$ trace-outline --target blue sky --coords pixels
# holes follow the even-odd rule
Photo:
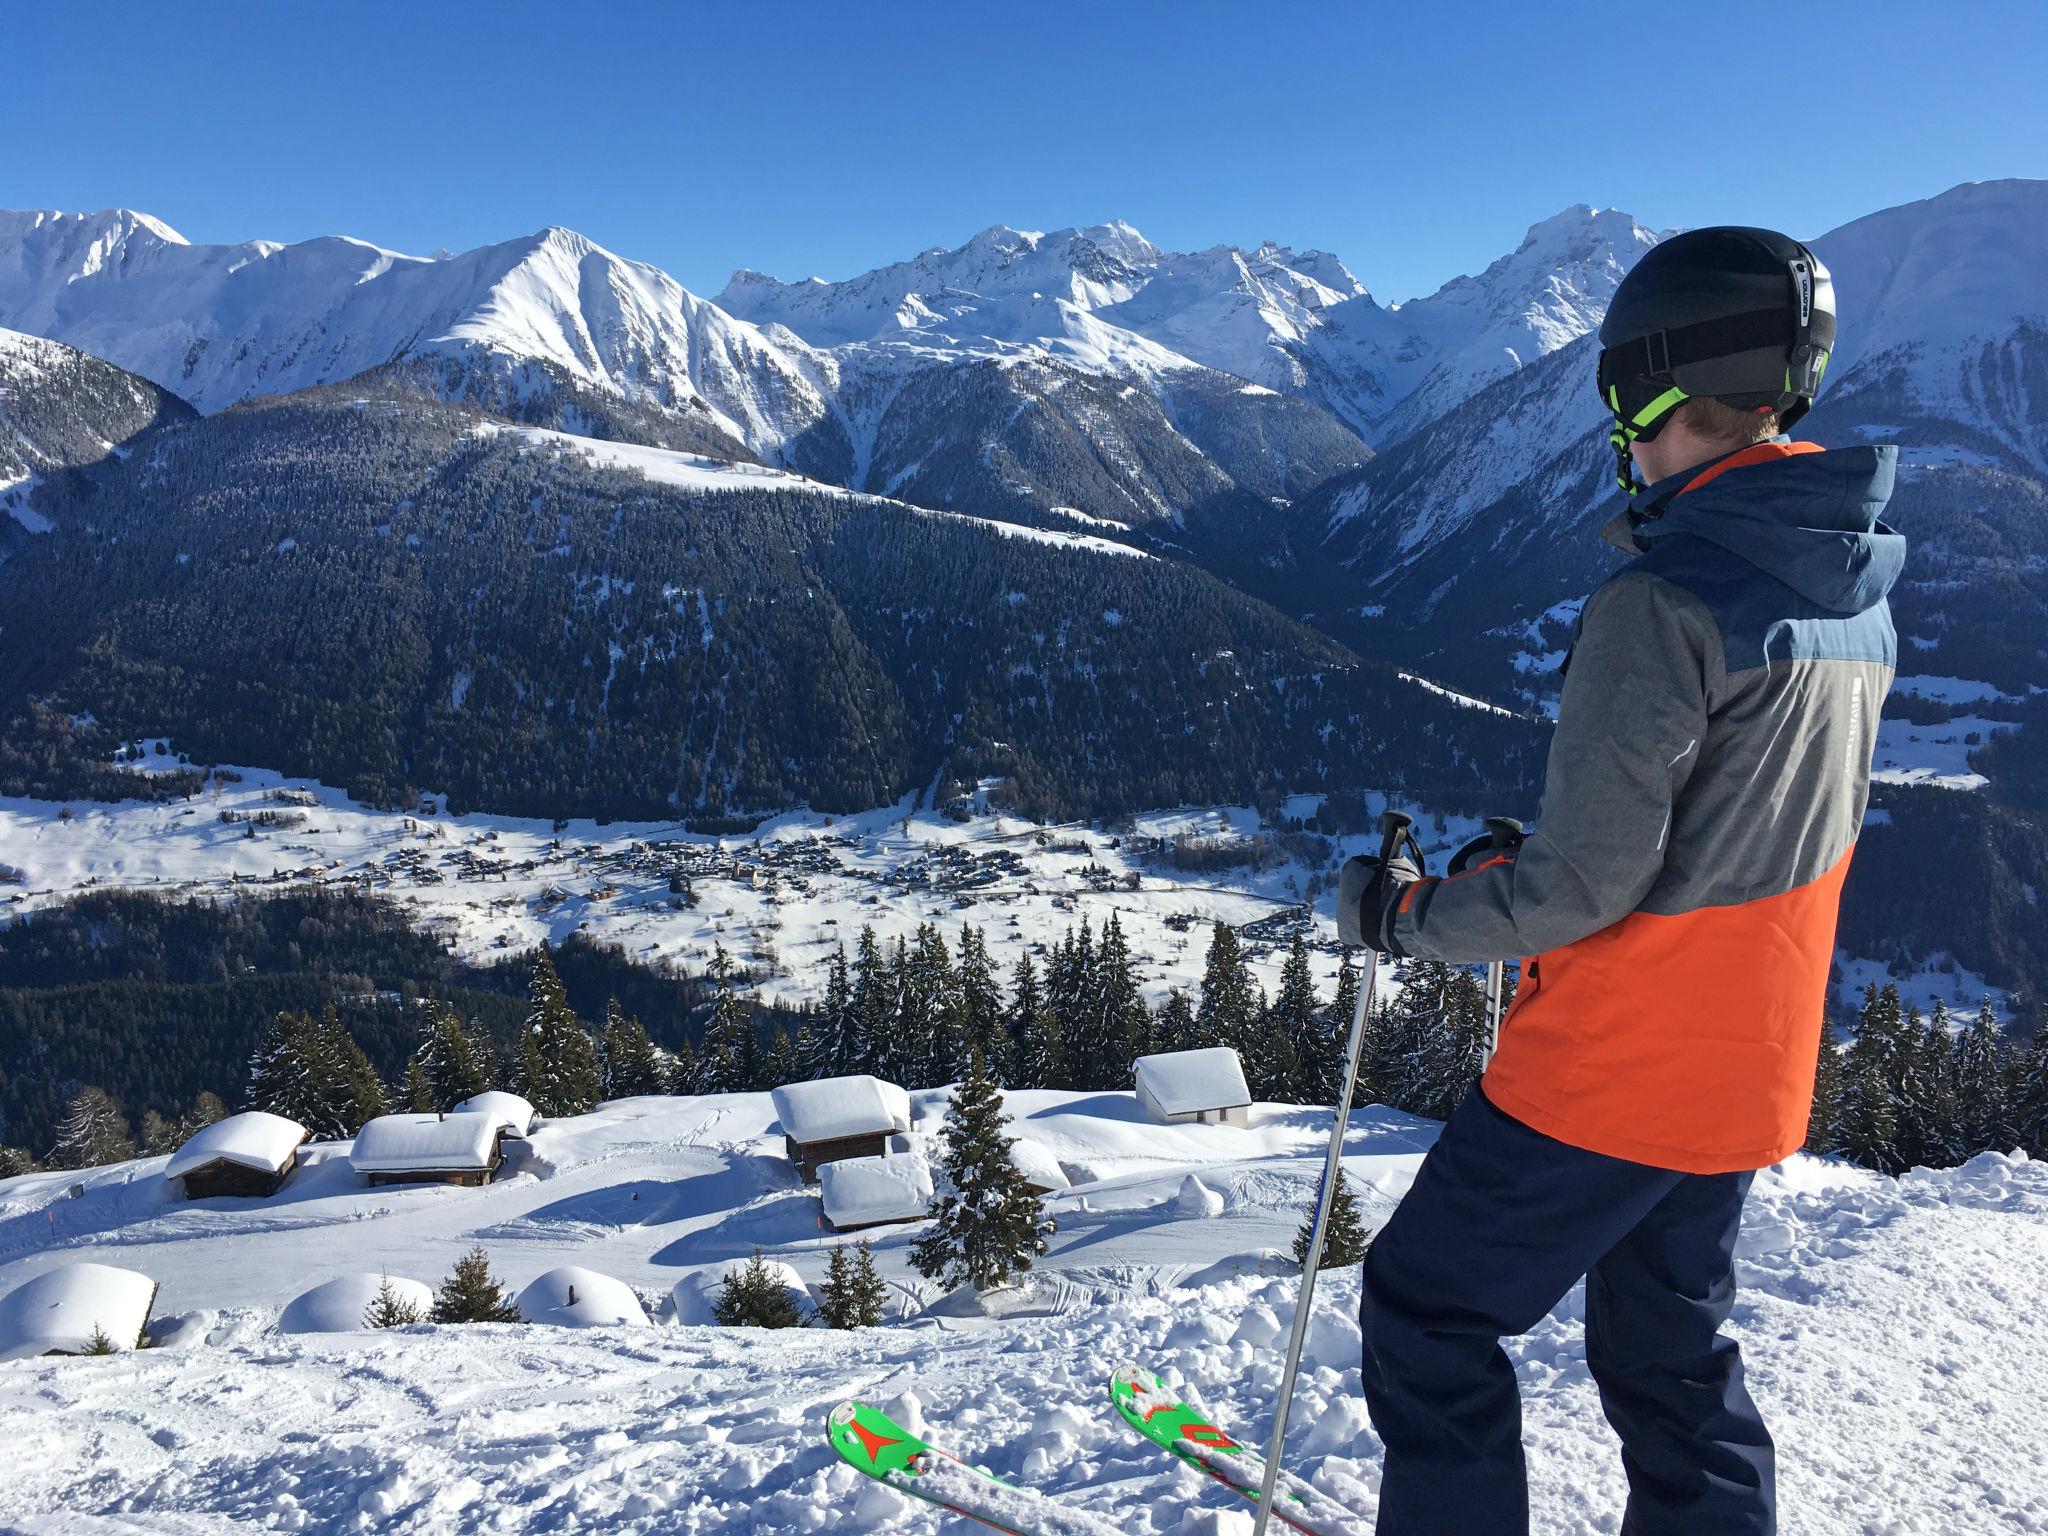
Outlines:
[[[1653,227],[1747,221],[1812,236],[1860,214],[1974,179],[2048,175],[2048,6],[2037,4],[1579,4],[1574,0],[1463,4],[970,3],[493,4],[134,4],[13,5],[0,25],[10,60],[0,207],[141,207],[204,242],[348,233],[411,252],[466,248],[561,223],[715,294],[733,266],[839,278],[1000,222],[1045,229],[1122,217],[1173,249],[1274,240],[1337,251],[1383,300],[1411,297],[1510,250],[1528,225],[1576,201],[1625,208]]]

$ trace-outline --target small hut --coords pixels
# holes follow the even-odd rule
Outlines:
[[[504,1127],[495,1116],[485,1114],[390,1114],[369,1121],[356,1136],[350,1155],[351,1166],[373,1186],[412,1183],[437,1183],[473,1186],[488,1185],[503,1162]]]
[[[1043,1143],[1029,1138],[1013,1138],[1011,1144],[1012,1162],[1027,1185],[1043,1194],[1063,1194],[1069,1192],[1071,1185],[1063,1167]]]
[[[522,1096],[499,1090],[487,1090],[455,1104],[451,1113],[479,1113],[494,1116],[512,1138],[525,1138],[530,1132],[535,1115],[534,1107]]]
[[[1200,1123],[1247,1127],[1251,1097],[1237,1052],[1227,1046],[1153,1054],[1138,1058],[1133,1066],[1137,1099],[1156,1120],[1168,1124]]]
[[[275,1193],[296,1168],[299,1149],[310,1134],[294,1120],[261,1111],[250,1111],[232,1115],[199,1130],[171,1157],[165,1169],[165,1178],[180,1182],[186,1199],[222,1197],[265,1197]]]
[[[819,1169],[819,1180],[825,1218],[834,1231],[843,1233],[876,1226],[921,1220],[929,1215],[934,1189],[930,1171],[924,1159],[913,1154],[839,1159]]]
[[[83,1261],[46,1271],[0,1297],[0,1360],[46,1355],[82,1355],[103,1347],[119,1352],[137,1349],[147,1326],[158,1287],[153,1279],[137,1272]]]
[[[879,1157],[890,1151],[890,1139],[910,1131],[909,1096],[903,1088],[865,1074],[789,1084],[773,1089],[771,1096],[788,1155],[806,1183],[816,1183],[823,1165],[845,1159]]]

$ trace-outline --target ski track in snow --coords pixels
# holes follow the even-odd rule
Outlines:
[[[33,1533],[218,1532],[230,1529],[674,1533],[961,1532],[972,1529],[843,1468],[823,1443],[825,1413],[852,1395],[1005,1478],[1059,1492],[1136,1536],[1242,1536],[1246,1507],[1130,1434],[1107,1405],[1106,1376],[1126,1356],[1141,1356],[1247,1439],[1263,1435],[1296,1284],[1259,1255],[1284,1243],[1313,1187],[1322,1112],[1262,1105],[1250,1130],[1142,1125],[1120,1095],[1015,1094],[1013,1132],[1047,1138],[1067,1165],[1108,1171],[1056,1205],[1064,1228],[1037,1284],[980,1313],[953,1300],[870,1331],[761,1333],[669,1326],[416,1328],[380,1334],[292,1335],[275,1331],[277,1301],[341,1269],[385,1266],[433,1279],[481,1232],[510,1290],[567,1254],[633,1282],[669,1280],[680,1247],[719,1261],[757,1242],[818,1281],[825,1259],[787,1166],[777,1166],[767,1096],[625,1101],[539,1129],[527,1170],[487,1190],[360,1190],[336,1160],[316,1160],[280,1198],[319,1213],[290,1233],[244,1202],[171,1203],[150,1160],[92,1172],[82,1201],[62,1197],[71,1174],[0,1183],[1,1291],[58,1259],[92,1256],[164,1277],[165,1347],[103,1359],[32,1359],[0,1365],[0,1529]],[[2048,1319],[2038,1299],[2048,1260],[2048,1166],[1986,1153],[1962,1169],[1893,1179],[1802,1156],[1761,1176],[1745,1220],[1735,1333],[1780,1448],[1782,1528],[1790,1536],[1939,1536],[2048,1531]],[[1580,1292],[1509,1348],[1523,1389],[1538,1531],[1570,1536],[1617,1532],[1624,1493],[1618,1459],[1585,1366]],[[1289,1462],[1334,1496],[1371,1509],[1380,1463],[1358,1396],[1357,1277],[1326,1275],[1291,1429]],[[1404,1188],[1434,1127],[1374,1108],[1354,1121],[1347,1162],[1375,1222]],[[1181,1217],[1172,1194],[1192,1167],[1228,1196],[1223,1217]],[[900,1281],[911,1226],[877,1231],[884,1274]],[[112,1229],[34,1238],[53,1210],[63,1223],[98,1216]],[[917,1096],[916,1135],[936,1128],[943,1092]],[[513,1240],[551,1212],[583,1217]]]

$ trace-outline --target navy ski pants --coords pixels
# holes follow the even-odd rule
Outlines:
[[[1775,1531],[1773,1446],[1744,1383],[1737,1344],[1718,1335],[1734,1300],[1732,1253],[1752,1173],[1689,1176],[1576,1149],[1528,1128],[1493,1106],[1476,1086],[1454,1112],[1408,1193],[1368,1250],[1361,1308],[1364,1389],[1372,1420],[1386,1448],[1377,1530],[1383,1536],[1525,1536],[1529,1511],[1516,1374],[1498,1341],[1528,1331],[1585,1275],[1587,1359],[1608,1419],[1620,1437],[1629,1493],[1623,1536],[1766,1536]]]

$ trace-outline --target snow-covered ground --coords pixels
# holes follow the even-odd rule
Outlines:
[[[693,835],[676,822],[551,822],[487,814],[405,814],[365,809],[334,788],[256,768],[238,768],[239,780],[213,779],[195,801],[66,804],[0,797],[0,865],[23,871],[20,884],[0,885],[0,920],[88,890],[121,886],[174,894],[262,894],[306,884],[373,891],[403,902],[473,960],[584,930],[649,963],[666,959],[700,970],[719,943],[762,978],[761,992],[790,1002],[821,995],[832,951],[871,924],[885,944],[936,921],[951,943],[963,921],[982,929],[1005,974],[1023,951],[1058,942],[1065,930],[1119,916],[1152,997],[1198,983],[1213,920],[1241,926],[1272,921],[1248,936],[1257,972],[1274,990],[1290,922],[1318,879],[1331,886],[1336,863],[1372,839],[1343,839],[1315,866],[1266,848],[1267,863],[1201,874],[1174,869],[1157,840],[1182,835],[1251,841],[1262,829],[1250,809],[1225,807],[1143,814],[1122,831],[981,814],[964,823],[902,804],[851,816],[787,813],[742,836]],[[1309,923],[1326,994],[1340,960],[1326,892]],[[1475,824],[1452,817],[1441,832],[1423,829],[1438,855],[1478,832]],[[220,819],[268,812],[304,818],[288,829]],[[150,743],[138,774],[176,767]],[[669,889],[672,874],[690,884],[694,906]]]
[[[1076,1181],[1053,1206],[1061,1231],[1033,1284],[982,1313],[915,1281],[903,1255],[918,1226],[877,1229],[877,1254],[900,1316],[874,1331],[765,1334],[683,1326],[414,1328],[383,1334],[285,1334],[274,1326],[283,1302],[318,1282],[370,1269],[435,1282],[477,1241],[512,1291],[565,1264],[623,1280],[649,1299],[760,1248],[816,1284],[826,1267],[815,1202],[782,1161],[766,1095],[626,1100],[540,1129],[507,1178],[487,1189],[365,1188],[347,1174],[343,1147],[321,1147],[276,1199],[179,1204],[163,1186],[160,1159],[0,1184],[0,1294],[59,1263],[93,1259],[160,1279],[158,1349],[103,1359],[31,1359],[0,1365],[0,1528],[30,1532],[224,1532],[235,1529],[786,1533],[964,1531],[839,1467],[822,1442],[824,1413],[858,1395],[1006,1476],[1062,1490],[1141,1536],[1238,1536],[1249,1522],[1219,1491],[1131,1436],[1105,1407],[1104,1377],[1126,1355],[1147,1359],[1244,1432],[1266,1422],[1295,1283],[1269,1251],[1286,1245],[1313,1188],[1326,1112],[1259,1105],[1250,1128],[1145,1125],[1129,1095],[1014,1094],[1015,1132],[1043,1143]],[[1744,1226],[1737,1333],[1780,1446],[1784,1530],[1804,1536],[2048,1532],[2048,1327],[2037,1290],[2048,1265],[2048,1168],[1988,1154],[1960,1170],[1891,1179],[1802,1157],[1761,1177]],[[1577,1536],[1618,1530],[1622,1477],[1585,1366],[1578,1293],[1511,1348],[1524,1393],[1539,1530]],[[1322,1290],[1289,1451],[1320,1484],[1371,1508],[1378,1450],[1358,1404],[1356,1272],[1332,1275]],[[1346,1163],[1376,1225],[1404,1189],[1435,1127],[1369,1108],[1353,1118]],[[935,1130],[944,1095],[916,1096],[914,1141]],[[1190,1172],[1221,1198],[1191,1207],[1179,1197]]]

